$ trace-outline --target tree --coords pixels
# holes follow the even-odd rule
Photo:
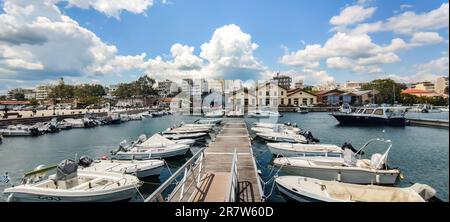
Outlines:
[[[149,96],[158,94],[156,93],[158,92],[154,89],[153,88],[154,83],[155,85],[155,80],[146,75],[141,77],[138,80],[132,83],[134,85],[135,95],[138,96],[148,97]]]
[[[34,98],[30,100],[30,105],[36,106],[39,105],[39,102]]]
[[[406,88],[404,84],[400,84],[391,79],[378,79],[369,83],[363,84],[361,88],[364,90],[375,90],[379,91],[379,93],[376,97],[376,102],[379,103],[385,103],[390,104],[394,103],[394,93],[395,95],[395,100],[398,101],[400,96],[401,91]]]
[[[22,93],[15,93],[13,96],[14,99],[17,100],[21,101],[25,100],[25,95]]]
[[[411,105],[416,104],[418,100],[418,96],[413,95],[409,94],[402,94],[400,97],[400,102],[405,105]]]
[[[444,90],[444,94],[445,94],[449,95],[449,86],[446,86]]]

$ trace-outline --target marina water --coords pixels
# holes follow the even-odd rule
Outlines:
[[[437,190],[437,196],[445,201],[449,200],[448,192],[449,188],[449,133],[448,128],[434,128],[413,126],[401,127],[361,127],[339,126],[337,121],[327,113],[309,113],[304,115],[296,113],[284,113],[282,117],[277,119],[279,123],[289,122],[298,124],[300,128],[310,130],[316,138],[320,139],[322,143],[341,145],[345,142],[351,142],[355,148],[361,147],[368,140],[375,137],[383,137],[393,141],[393,147],[390,153],[388,163],[390,167],[398,167],[404,175],[404,179],[399,182],[397,186],[407,186],[416,182],[428,184]],[[64,159],[73,159],[82,155],[88,155],[92,157],[99,158],[118,148],[118,144],[125,139],[129,141],[135,140],[141,134],[151,135],[183,121],[187,123],[194,121],[200,117],[173,115],[139,121],[133,121],[117,125],[104,126],[88,129],[75,129],[54,134],[48,134],[38,137],[6,138],[0,146],[0,176],[8,172],[12,183],[18,184],[24,173],[30,171],[40,164],[50,165],[57,164]],[[256,138],[253,142],[254,154],[257,160],[258,167],[261,171],[263,180],[269,182],[265,186],[265,194],[268,195],[272,190],[272,177],[278,170],[271,167],[272,156],[263,141]],[[145,198],[149,195],[180,166],[191,156],[189,155],[185,157],[167,160],[169,169],[164,170],[159,178],[147,179],[145,185],[141,187],[140,191]],[[417,118],[442,119],[448,119],[448,113],[439,113],[421,114],[411,113],[407,115]],[[365,155],[384,151],[386,147],[380,146],[370,146]],[[267,201],[284,201],[275,188]],[[10,184],[0,184],[0,193]],[[258,120],[249,118],[245,121],[250,124]],[[0,195],[0,201],[6,201],[6,195]],[[141,197],[137,196],[131,201],[142,201]],[[278,175],[284,175],[280,171]],[[199,149],[193,148],[194,151]]]

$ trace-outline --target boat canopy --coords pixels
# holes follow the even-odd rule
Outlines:
[[[77,177],[78,164],[75,161],[67,159],[65,160],[64,160],[58,165],[56,175],[56,180],[66,180],[71,179]]]

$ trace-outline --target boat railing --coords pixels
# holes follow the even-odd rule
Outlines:
[[[170,177],[149,196],[144,202],[169,202],[173,200],[178,196],[178,200],[175,201],[181,201],[186,193],[192,185],[200,183],[203,164],[202,164],[204,156],[204,148],[195,154],[182,166]],[[175,181],[176,185],[172,191],[168,191],[172,186]],[[164,194],[168,192],[170,192],[165,198]],[[181,181],[176,181],[181,177]],[[185,183],[190,182],[189,185]]]
[[[233,157],[232,165],[230,173],[229,190],[227,191],[227,195],[225,199],[225,202],[235,202],[236,200],[236,188],[238,184],[238,175],[237,164],[238,158],[237,154],[236,149],[235,149]]]
[[[368,145],[369,145],[374,142],[381,142],[390,144],[387,150],[389,151],[392,146],[392,142],[391,140],[387,140],[383,138],[375,138],[373,139],[372,139],[365,143],[365,144],[355,153],[359,155],[359,159],[361,159],[362,155],[362,151],[368,147]]]

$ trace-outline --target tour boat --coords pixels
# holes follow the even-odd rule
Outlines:
[[[45,172],[37,168],[35,172],[30,173],[34,178],[24,179],[24,184],[5,189],[3,194],[9,194],[8,201],[13,202],[107,202],[128,200],[134,197],[142,184],[137,177],[131,175],[101,171],[91,171],[79,170],[76,162],[69,160],[64,160],[58,165],[56,174],[50,176],[45,179]]]
[[[279,191],[286,199],[301,202],[424,202],[429,200],[435,196],[436,192],[434,189],[427,185],[417,183],[409,187],[402,188],[371,185],[362,185],[338,182],[339,181],[326,181],[318,179],[298,176],[282,176],[276,178],[275,182]]]
[[[330,114],[338,120],[341,125],[383,125],[404,126],[406,123],[405,113],[403,109],[396,107],[364,107],[359,109],[355,112],[347,113],[334,113]]]

